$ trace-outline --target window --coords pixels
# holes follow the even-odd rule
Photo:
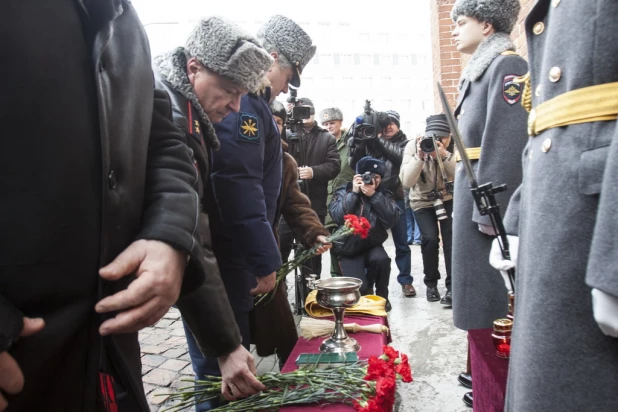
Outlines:
[[[360,64],[363,66],[370,66],[372,63],[372,55],[367,53],[365,53],[360,55]]]
[[[393,54],[392,57],[392,61],[393,65],[398,65],[399,63],[398,55],[397,54]]]
[[[377,53],[373,55],[373,61],[374,65],[380,65],[380,58],[379,53],[378,55]]]
[[[356,52],[353,56],[354,65],[360,65],[360,60],[361,62],[360,56],[361,55],[357,53]]]
[[[413,66],[416,66],[417,64],[417,56],[416,54],[412,54],[410,58],[410,61]]]
[[[334,60],[334,64],[336,65],[340,65],[340,57],[339,53],[334,53],[333,56]]]
[[[341,65],[344,66],[351,66],[353,63],[353,58],[352,54],[346,53],[348,54],[341,54],[340,57]]]

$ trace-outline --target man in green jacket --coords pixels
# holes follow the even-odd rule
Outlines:
[[[349,146],[347,145],[346,130],[342,128],[343,115],[340,109],[336,107],[323,109],[320,113],[319,119],[322,125],[325,128],[335,137],[338,151],[341,161],[341,169],[337,177],[329,182],[329,193],[327,199],[327,206],[330,205],[332,198],[338,187],[345,185],[354,178],[355,172],[349,165]],[[341,276],[341,272],[335,252],[331,249],[330,253],[331,259],[331,276]],[[329,229],[334,231],[337,227],[328,214],[324,225]]]

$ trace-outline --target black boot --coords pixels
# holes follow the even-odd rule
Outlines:
[[[472,379],[471,374],[464,372],[459,374],[458,378],[458,382],[463,386],[469,389],[472,389]]]
[[[452,294],[450,288],[448,288],[446,293],[442,298],[440,302],[440,304],[444,305],[448,307],[452,307]]]
[[[440,300],[440,295],[437,289],[437,287],[427,287],[427,293],[426,291],[427,296],[427,300],[430,302],[435,302]]]
[[[463,401],[466,405],[467,406],[471,408],[473,407],[473,392],[467,392],[463,397]]]

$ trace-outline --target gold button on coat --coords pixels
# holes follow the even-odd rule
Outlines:
[[[543,33],[545,27],[543,22],[537,22],[533,27],[533,32],[535,35],[539,35]]]
[[[541,93],[541,85],[538,85],[535,90],[535,95],[536,97],[540,97]]]
[[[542,151],[545,153],[547,153],[550,149],[552,145],[552,142],[550,138],[548,138],[544,140],[542,146]]]
[[[560,5],[561,0],[553,0],[551,4],[553,8],[554,6],[554,8],[557,7],[558,7],[559,3]]]
[[[556,82],[560,80],[562,73],[561,69],[558,67],[552,67],[549,72],[549,80],[552,82]]]

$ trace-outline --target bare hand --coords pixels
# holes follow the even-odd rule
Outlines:
[[[272,273],[266,276],[262,277],[257,277],[257,286],[249,292],[254,296],[267,293],[274,289],[276,280],[276,272],[272,272]]]
[[[417,151],[417,155],[420,160],[424,160],[426,156],[425,152],[421,149],[420,144],[421,139],[422,141],[423,136],[418,136],[417,139],[416,145]]]
[[[310,167],[304,166],[298,168],[299,178],[304,180],[308,180],[313,178],[313,169]]]
[[[0,353],[0,411],[4,411],[8,406],[8,402],[2,394],[4,392],[13,395],[18,394],[23,389],[24,381],[24,376],[19,366],[13,357],[7,351]],[[42,318],[30,318],[24,317],[23,321],[24,325],[19,337],[26,337],[34,334],[40,331],[44,326],[44,322]]]
[[[221,390],[224,397],[229,401],[233,401],[239,398],[244,398],[268,389],[261,382],[256,379],[256,369],[253,356],[248,352],[244,346],[241,345],[231,353],[218,358],[218,361],[222,377],[222,385]]]
[[[441,141],[437,141],[436,144],[438,148],[438,152],[441,157],[442,158],[443,158],[447,157],[449,153],[444,146],[444,145]],[[435,153],[434,151],[433,157],[435,158]]]
[[[354,176],[353,181],[353,189],[352,187],[353,192],[358,193],[360,193],[361,189],[364,185],[362,178],[360,174],[358,174]]]
[[[316,243],[320,243],[323,244],[317,248],[315,255],[320,255],[324,253],[328,250],[332,248],[332,244],[328,242],[326,236],[322,235],[320,235],[316,237]]]
[[[373,179],[371,184],[364,184],[360,189],[365,196],[370,197],[374,195],[375,193],[376,188],[375,185],[375,179]]]
[[[109,281],[114,281],[133,273],[138,277],[126,289],[104,299],[98,302],[94,309],[99,313],[105,313],[113,311],[122,311],[113,318],[106,320],[99,328],[100,335],[134,332],[157,322],[177,300],[180,292],[186,259],[186,254],[175,249],[163,242],[148,240],[140,240],[133,243],[126,249],[111,263],[98,271],[101,277]]]

